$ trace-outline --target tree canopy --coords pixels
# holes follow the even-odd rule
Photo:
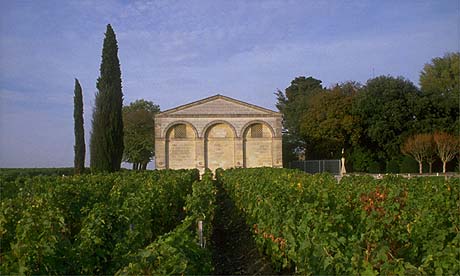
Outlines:
[[[129,105],[123,107],[124,139],[124,146],[125,144],[123,159],[125,162],[133,163],[133,169],[140,170],[145,170],[154,155],[154,115],[160,111],[160,107],[152,102],[141,99],[133,102]]]
[[[457,99],[460,94],[459,86],[460,84],[460,53],[448,53],[441,57],[432,58],[431,63],[425,64],[420,76],[420,85],[423,93],[438,94],[447,98]]]
[[[302,135],[301,130],[302,114],[306,113],[310,107],[311,98],[315,95],[322,92],[323,88],[321,84],[321,81],[312,77],[297,77],[292,81],[290,86],[286,88],[284,92],[279,90],[275,94],[277,98],[277,107],[283,115],[283,124],[284,132],[283,143],[285,144],[286,150],[304,150],[308,153],[313,149],[311,137]],[[284,159],[289,155],[285,155],[283,162],[287,162],[289,161]]]
[[[323,88],[320,81],[312,77],[304,78],[306,77],[297,77],[292,81],[290,86],[285,89],[284,93],[279,90],[275,93],[278,101],[276,107],[283,113],[284,117],[283,126],[290,135],[300,138],[300,122],[301,120],[298,115],[302,114],[308,110],[311,97],[322,91]]]
[[[379,159],[389,159],[400,154],[400,148],[406,131],[411,129],[415,118],[415,112],[414,108],[419,92],[418,88],[411,82],[401,77],[382,76],[368,80],[362,91],[357,98],[354,112],[361,120],[364,131],[364,135],[361,142],[364,146],[378,152]]]
[[[460,53],[448,53],[441,57],[433,58],[430,63],[425,64],[420,76],[420,82],[422,97],[418,105],[418,129],[422,129],[425,131],[443,131],[460,133],[460,127],[459,113],[460,105]]]
[[[407,162],[407,157],[403,157],[401,150],[408,138],[420,134],[432,135],[438,131],[449,133],[460,133],[460,71],[459,53],[448,53],[442,57],[433,58],[430,63],[426,63],[420,75],[420,89],[404,77],[380,76],[368,80],[364,85],[351,81],[324,88],[321,81],[312,77],[296,77],[284,91],[279,90],[275,93],[277,100],[277,107],[283,115],[283,163],[287,165],[296,158],[295,153],[305,150],[306,159],[323,159],[340,158],[341,149],[344,148],[348,160],[347,165],[358,171],[380,171],[386,168],[397,172],[397,165]],[[435,155],[433,150],[426,150],[423,161],[429,164],[440,163],[439,154]]]
[[[361,134],[359,118],[352,115],[353,99],[361,87],[360,83],[350,82],[341,84],[337,84],[330,89],[326,89],[312,96],[310,100],[310,105],[307,111],[301,115],[300,132],[303,137],[309,137],[315,146],[316,150],[311,150],[317,157],[329,159],[332,158],[340,158],[342,148],[348,148],[353,144],[357,143]]]

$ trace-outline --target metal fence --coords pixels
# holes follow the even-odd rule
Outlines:
[[[321,173],[326,172],[330,173],[334,175],[340,175],[341,167],[341,161],[339,160],[306,160],[304,161],[295,161],[291,162],[289,167],[295,169],[299,169],[305,172],[313,174],[316,173]]]

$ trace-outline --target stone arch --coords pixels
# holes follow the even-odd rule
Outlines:
[[[197,133],[196,128],[191,124],[185,121],[175,121],[167,126],[164,131],[165,143],[165,167],[168,169],[195,168],[196,156],[196,149],[195,151],[197,137]],[[184,164],[189,164],[185,168]]]
[[[223,120],[214,121],[206,125],[203,130],[204,146],[204,152],[205,168],[209,168],[213,171],[218,168],[230,168],[235,166],[235,139],[237,138],[236,131],[233,125]]]
[[[172,127],[176,126],[174,125],[183,124],[188,125],[193,131],[195,135],[196,138],[198,138],[198,132],[195,126],[191,123],[187,121],[181,120],[177,120],[179,121],[175,121],[167,125],[164,129],[162,135],[162,137],[167,138],[167,134],[169,130],[170,131]]]
[[[270,129],[271,137],[275,137],[275,132],[271,125],[265,121],[259,120],[252,120],[244,125],[241,130],[241,137],[244,138],[245,133],[251,125],[259,123],[265,126],[269,131]]]
[[[226,124],[232,129],[234,137],[236,138],[238,137],[237,132],[235,126],[228,122],[229,121],[221,120],[215,120],[211,122],[207,124],[206,124],[201,133],[201,137],[205,138],[206,136],[206,134],[210,128],[217,124]]]
[[[242,128],[243,150],[243,167],[247,168],[256,167],[273,167],[273,138],[275,137],[275,133],[273,129],[267,122],[259,120],[254,120],[249,122]],[[258,135],[254,136],[252,132],[256,130]]]

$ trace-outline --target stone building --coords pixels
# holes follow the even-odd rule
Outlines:
[[[277,112],[250,104],[221,95],[216,95],[201,100],[164,111],[155,116],[155,161],[157,169],[168,169],[197,168],[203,173],[206,167],[213,171],[218,168],[249,167],[282,167],[281,114]]]

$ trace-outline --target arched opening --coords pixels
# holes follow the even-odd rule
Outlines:
[[[195,142],[196,138],[196,131],[191,125],[183,123],[179,123],[172,126],[168,129],[166,133],[165,164],[167,169],[190,169],[195,168],[196,158]]]
[[[273,163],[272,152],[273,140],[272,142],[273,132],[269,126],[263,123],[259,122],[255,122],[247,125],[243,132],[243,167],[247,168],[258,167],[272,167]]]
[[[205,167],[213,171],[214,171],[218,168],[222,168],[225,169],[234,167],[234,163],[235,131],[229,124],[225,123],[216,123],[207,128],[204,136],[205,140],[205,146],[204,150],[205,158]]]

